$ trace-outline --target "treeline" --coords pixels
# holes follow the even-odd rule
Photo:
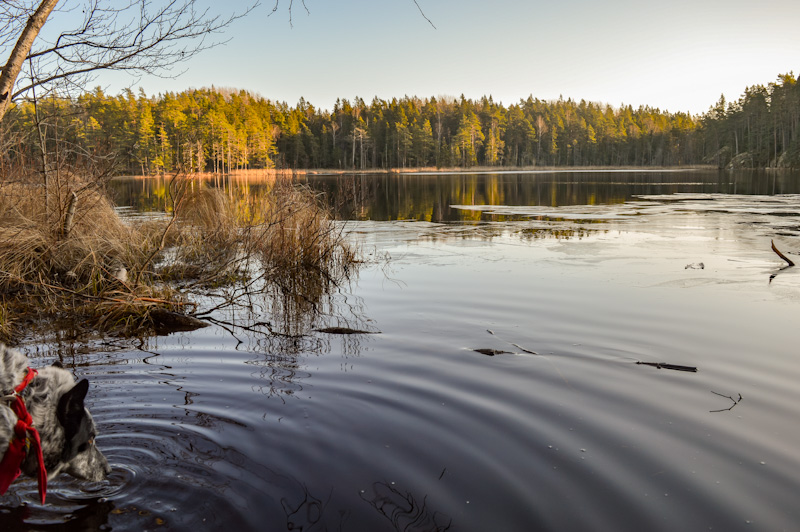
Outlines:
[[[477,101],[464,98],[405,98],[387,101],[376,98],[368,104],[360,98],[337,101],[332,111],[319,110],[303,99],[294,107],[242,91],[212,88],[149,96],[128,90],[117,96],[105,95],[99,88],[76,99],[47,98],[34,107],[30,101],[17,105],[7,123],[5,160],[24,157],[34,161],[44,139],[51,149],[72,145],[74,152],[114,158],[118,172],[152,174],[176,170],[226,172],[241,169],[274,168],[388,169],[401,167],[642,166],[670,166],[709,163],[743,166],[797,166],[800,96],[796,80],[791,74],[780,77],[778,83],[750,88],[738,102],[726,105],[723,99],[701,117],[644,107],[636,109],[572,100],[543,101],[532,97],[504,107],[487,96]]]
[[[766,85],[757,85],[747,88],[738,101],[727,103],[723,95],[703,118],[703,130],[708,149],[708,157],[721,167],[745,168],[764,167],[800,167],[800,85],[793,73],[778,76],[777,81]]]

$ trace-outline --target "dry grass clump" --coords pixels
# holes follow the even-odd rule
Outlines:
[[[0,301],[0,342],[6,343],[11,339],[14,328],[14,321],[8,310],[7,306],[4,301]]]
[[[33,185],[15,183],[2,185],[0,201],[0,287],[3,291],[32,290],[44,284],[68,285],[74,288],[82,289],[94,286],[99,291],[123,265],[132,263],[131,259],[139,252],[134,248],[140,243],[135,229],[122,222],[105,196],[94,190],[83,190],[78,197],[75,212],[68,232],[64,233],[65,212],[53,205],[65,205],[69,200],[65,194],[60,197],[52,197],[46,206],[41,188]]]
[[[273,282],[298,282],[310,276],[325,284],[347,276],[355,260],[355,252],[345,241],[341,226],[337,226],[309,188],[295,186],[288,180],[277,180],[267,192],[231,198],[224,195],[222,191],[195,183],[190,187],[184,183],[181,190],[174,191],[172,228],[167,231],[167,251],[160,272],[175,280],[182,279],[211,283],[223,277],[238,278],[264,277]]]
[[[251,211],[264,217],[262,223],[252,226],[257,229],[249,243],[270,271],[272,277],[282,285],[313,282],[318,282],[321,286],[348,277],[350,268],[356,263],[355,251],[343,239],[343,227],[332,222],[328,212],[323,209],[310,189],[295,187],[284,181],[277,181],[267,196],[256,199],[258,203]]]
[[[187,281],[197,284],[211,285],[226,279],[236,278],[238,267],[236,258],[239,252],[239,228],[229,199],[217,189],[207,187],[201,182],[182,180],[173,182],[170,187],[170,195],[172,199],[172,219],[165,230],[164,248],[168,251],[161,257],[159,272],[162,278],[174,281]]]
[[[0,297],[5,302],[0,309],[0,335],[11,336],[11,316],[46,319],[66,316],[78,319],[99,330],[141,335],[156,326],[165,309],[182,313],[197,310],[192,298],[223,286],[226,295],[218,306],[246,304],[256,291],[263,294],[274,289],[306,302],[314,302],[352,272],[356,253],[346,244],[342,233],[309,190],[279,179],[265,195],[232,197],[195,180],[175,177],[169,188],[171,218],[137,224],[120,218],[102,189],[73,179],[70,185],[45,195],[43,186],[30,183],[0,183]]]
[[[156,234],[152,227],[130,225],[122,221],[105,195],[99,189],[74,181],[72,187],[64,187],[60,195],[51,189],[46,196],[41,185],[26,183],[5,183],[0,186],[0,290],[6,302],[6,314],[38,318],[71,315],[104,324],[108,329],[112,324],[127,323],[135,315],[139,322],[147,322],[147,308],[154,305],[180,306],[181,300],[172,301],[176,294],[142,284],[131,285],[129,272],[146,268],[146,252],[156,246]],[[72,201],[75,205],[73,209],[68,208]]]
[[[277,182],[265,197],[256,199],[251,211],[259,213],[264,217],[260,225],[254,225],[249,243],[254,255],[258,256],[269,282],[264,286],[270,297],[272,315],[277,320],[275,324],[286,334],[293,335],[303,334],[312,324],[315,317],[329,301],[333,288],[350,279],[358,267],[357,251],[345,238],[343,225],[334,223],[328,212],[321,207],[319,200],[310,189],[303,187],[293,187],[289,182]]]

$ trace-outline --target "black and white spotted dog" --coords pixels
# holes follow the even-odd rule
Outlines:
[[[85,378],[76,384],[72,374],[58,365],[35,370],[29,370],[29,361],[25,355],[0,343],[0,450],[0,460],[6,461],[6,455],[15,453],[12,442],[17,439],[21,462],[16,472],[39,478],[42,500],[45,495],[41,484],[63,472],[80,479],[95,481],[103,480],[110,471],[108,461],[96,447],[94,441],[97,431],[91,415],[83,404],[88,390],[88,382]],[[31,449],[37,445],[33,441],[33,432],[39,432],[41,455]],[[29,427],[19,420],[28,414]],[[13,405],[18,396],[25,405]],[[18,415],[21,408],[24,415]],[[24,386],[20,391],[14,390]]]

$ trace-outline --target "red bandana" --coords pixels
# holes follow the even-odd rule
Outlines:
[[[4,495],[9,486],[21,473],[20,467],[32,443],[37,456],[38,462],[38,489],[42,504],[45,503],[47,479],[47,475],[44,463],[39,433],[33,425],[33,421],[22,399],[19,395],[38,373],[34,368],[28,368],[28,372],[22,382],[14,390],[13,400],[9,406],[19,418],[14,429],[14,436],[10,442],[7,450],[0,463],[0,495]]]

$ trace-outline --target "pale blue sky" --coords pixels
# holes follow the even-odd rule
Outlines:
[[[282,0],[279,11],[269,17],[273,0],[265,0],[265,4],[230,28],[224,37],[232,39],[224,46],[206,52],[181,67],[187,71],[176,79],[143,78],[139,83],[149,94],[207,86],[243,88],[272,99],[295,104],[301,96],[319,108],[331,109],[337,97],[352,99],[359,95],[368,102],[375,96],[384,99],[413,95],[423,97],[445,95],[479,98],[488,94],[507,105],[529,95],[548,100],[562,96],[612,104],[650,105],[664,110],[703,113],[723,94],[736,100],[747,86],[772,82],[779,73],[800,72],[800,0],[676,0],[540,1],[484,0],[417,0],[437,29],[431,27],[411,0],[305,0],[311,14],[306,13],[299,0],[294,0],[293,27],[288,23],[287,0]],[[118,75],[97,79],[114,94],[131,81]],[[244,3],[233,0],[223,4],[231,8]],[[222,2],[210,2],[217,11]]]

